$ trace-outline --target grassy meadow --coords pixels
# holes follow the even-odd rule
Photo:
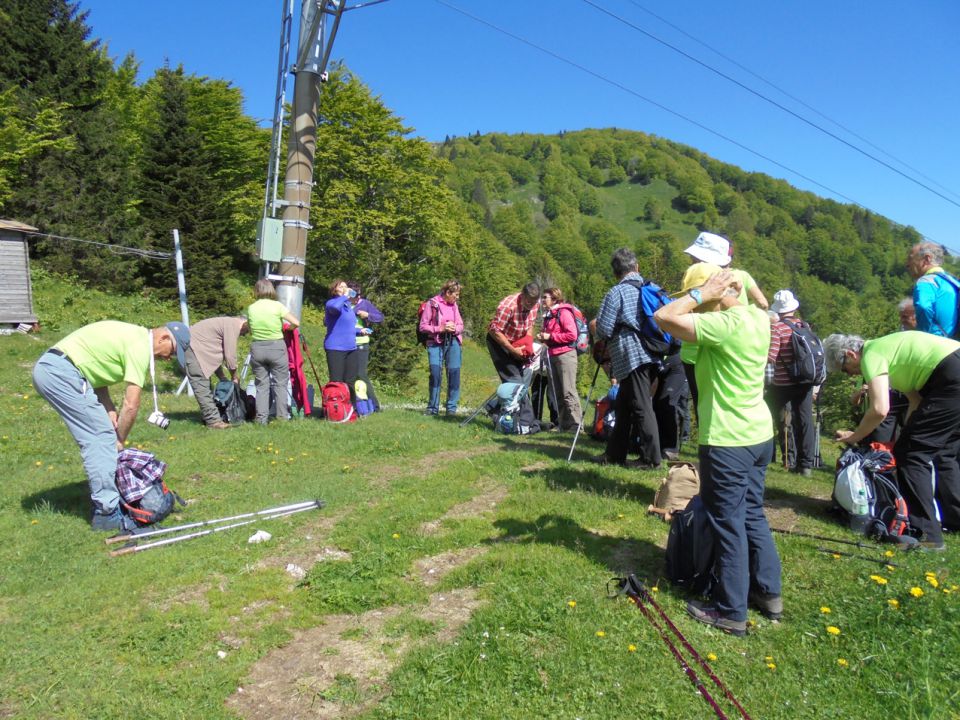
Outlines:
[[[532,718],[706,718],[714,716],[641,612],[627,598],[607,599],[607,580],[631,572],[646,580],[663,608],[754,718],[960,718],[960,546],[950,537],[946,554],[900,553],[779,534],[775,538],[783,561],[785,618],[775,625],[752,612],[749,637],[731,638],[686,618],[685,596],[662,579],[666,524],[645,512],[663,474],[595,466],[583,461],[602,447],[584,437],[571,464],[565,460],[572,436],[551,433],[516,439],[494,434],[484,417],[461,429],[456,418],[424,418],[425,367],[406,388],[383,388],[386,411],[345,427],[308,419],[213,432],[203,428],[193,399],[171,394],[179,380],[165,364],[161,403],[172,421],[165,432],[145,423],[147,398],[130,439],[168,463],[167,483],[189,503],[166,524],[193,522],[322,497],[325,508],[115,559],[88,523],[88,493],[77,450],[61,420],[30,385],[31,364],[51,344],[78,325],[107,316],[151,324],[177,315],[175,309],[147,301],[101,296],[40,276],[35,287],[39,315],[49,321],[40,335],[0,337],[0,453],[5,471],[0,496],[0,718]],[[854,540],[828,511],[832,477],[826,470],[806,479],[770,468],[767,497],[770,521],[777,527]],[[476,407],[496,386],[492,365],[474,346],[465,355],[464,406]],[[306,327],[317,348],[323,327],[307,313]],[[256,528],[273,534],[267,543],[246,543]],[[723,697],[701,670],[711,695]],[[863,557],[823,553],[821,546]],[[720,700],[730,718],[736,709]]]

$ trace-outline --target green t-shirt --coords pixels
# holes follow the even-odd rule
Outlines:
[[[106,387],[122,381],[142,387],[146,382],[152,350],[148,328],[117,321],[101,321],[82,327],[64,338],[54,346],[66,354],[94,389]]]
[[[681,361],[685,364],[695,365],[699,351],[699,347],[695,341],[686,341],[685,339],[682,343],[679,353]]]
[[[699,352],[695,366],[699,396],[698,400],[699,436],[700,444],[726,447],[744,447],[760,444],[773,438],[772,418],[763,397],[765,369],[770,340],[770,323],[766,312],[756,307],[739,305],[722,312],[710,312],[695,316],[695,327]]]
[[[906,393],[920,390],[925,384],[934,370],[945,357],[960,349],[960,342],[918,331],[902,331],[865,342],[862,353],[861,369],[865,383],[880,375],[888,374],[890,388]]]
[[[267,299],[260,299],[250,305],[247,310],[247,316],[252,341],[277,340],[283,340],[282,326],[283,322],[283,317],[288,313],[288,309],[281,303],[275,300]]]

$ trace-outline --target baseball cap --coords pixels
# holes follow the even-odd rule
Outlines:
[[[190,345],[191,338],[189,328],[181,322],[168,322],[165,327],[170,331],[176,345],[177,360],[182,368],[185,364],[185,359],[184,355],[185,351]]]

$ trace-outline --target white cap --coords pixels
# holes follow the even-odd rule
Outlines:
[[[775,293],[773,302],[770,307],[770,310],[779,314],[784,314],[789,313],[795,310],[799,307],[799,302],[790,290],[784,289]]]
[[[686,253],[701,261],[722,267],[729,265],[731,261],[730,243],[726,238],[709,232],[701,232],[697,237],[692,245],[685,250]]]

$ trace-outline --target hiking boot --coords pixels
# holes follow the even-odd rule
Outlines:
[[[664,456],[667,461],[674,461],[678,460],[680,456],[679,452],[671,450],[664,451]]]
[[[647,462],[638,458],[637,460],[627,461],[624,466],[629,469],[642,470],[657,470],[661,468],[661,464],[659,463],[655,464]]]
[[[91,524],[92,529],[98,531],[108,531],[106,532],[121,530],[125,529],[123,521],[124,517],[118,506],[112,514],[93,513]]]
[[[779,622],[782,616],[783,610],[783,601],[780,595],[767,594],[751,590],[748,597],[748,603],[756,609],[766,618],[774,622]]]
[[[589,458],[589,462],[594,463],[600,465],[611,465],[616,463],[609,458],[605,453]]]
[[[687,603],[687,611],[693,619],[704,624],[712,626],[725,632],[736,636],[741,637],[746,635],[746,621],[739,621],[733,620],[721,615],[716,608],[704,602],[694,600]]]
[[[437,410],[432,410],[428,409],[422,414],[425,416],[435,416],[439,415]]]
[[[934,541],[925,540],[918,543],[917,542],[916,549],[927,552],[943,552],[946,548],[944,540]]]
[[[207,424],[206,427],[209,429],[219,430],[220,429],[228,429],[232,427],[230,424],[222,421],[218,421],[216,422]]]

